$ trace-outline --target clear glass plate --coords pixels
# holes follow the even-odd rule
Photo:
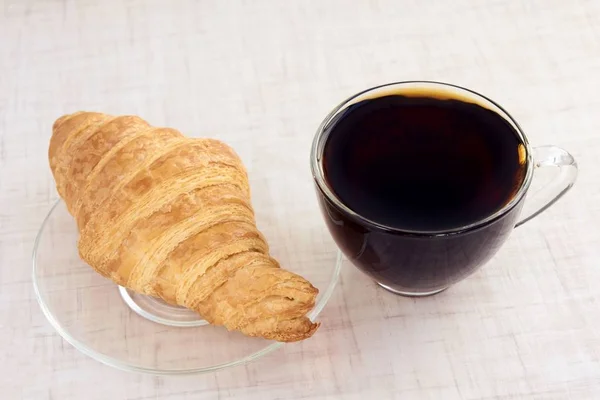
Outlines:
[[[80,259],[76,245],[78,234],[75,223],[62,201],[57,201],[44,221],[34,245],[33,260],[33,280],[37,298],[46,317],[63,338],[83,353],[110,366],[125,370],[157,374],[186,374],[212,371],[254,360],[280,347],[282,343],[247,337],[237,332],[229,332],[224,328],[209,325],[188,310],[170,306],[148,297],[130,293],[97,273]],[[282,266],[305,277],[320,291],[316,305],[308,316],[313,320],[318,316],[333,292],[340,270],[341,256],[327,234],[311,231],[300,233],[293,242],[288,235],[280,235],[281,229],[291,229],[286,221],[276,224],[275,219],[257,212],[257,224],[269,241],[272,255],[278,259]],[[261,200],[260,210],[271,210],[266,205],[270,200],[266,198]]]

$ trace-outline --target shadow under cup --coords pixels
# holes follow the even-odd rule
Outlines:
[[[380,86],[363,92],[347,100],[334,109],[321,125],[313,143],[311,165],[316,185],[318,200],[328,228],[339,248],[352,263],[372,278],[381,286],[395,293],[410,296],[423,296],[437,293],[468,276],[492,257],[505,241],[517,223],[533,173],[532,151],[522,131],[506,112],[490,100],[474,92],[456,86],[432,82],[407,82]],[[466,225],[446,228],[440,231],[399,229],[378,223],[361,215],[344,203],[332,188],[326,178],[323,165],[324,148],[332,125],[354,104],[388,95],[430,96],[433,91],[436,97],[477,104],[501,116],[513,129],[525,151],[525,162],[522,182],[503,206]]]

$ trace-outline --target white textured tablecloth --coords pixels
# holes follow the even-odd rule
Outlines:
[[[596,399],[600,398],[600,97],[600,2],[596,0],[552,0],[228,1],[0,0],[0,399],[289,399],[293,398],[338,399]],[[575,189],[546,213],[516,231],[494,260],[473,276],[438,296],[416,300],[397,297],[381,290],[352,268],[344,268],[338,289],[322,314],[322,327],[312,339],[292,345],[248,365],[205,375],[182,377],[155,377],[116,371],[81,354],[55,334],[38,307],[31,285],[31,249],[40,223],[57,197],[47,163],[47,146],[53,120],[63,113],[81,109],[140,114],[154,124],[172,126],[192,135],[213,133],[240,147],[244,161],[257,170],[272,168],[298,182],[300,189],[281,188],[280,218],[303,229],[283,229],[279,234],[292,241],[325,229],[318,215],[308,168],[309,143],[319,122],[334,105],[347,96],[375,84],[408,79],[429,79],[453,82],[482,92],[505,106],[524,128],[533,144],[557,144],[570,150],[579,161],[580,173]],[[297,213],[308,204],[313,214]]]

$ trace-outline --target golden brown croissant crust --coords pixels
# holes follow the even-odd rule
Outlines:
[[[194,310],[211,323],[251,335],[282,341],[296,341],[310,337],[319,327],[305,316],[313,308],[318,291],[305,279],[281,268],[269,255],[267,243],[256,227],[246,171],[238,156],[230,147],[217,140],[186,138],[174,129],[152,127],[136,115],[115,117],[99,113],[79,112],[59,118],[54,124],[49,150],[49,160],[59,194],[76,220],[80,235],[78,244],[80,256],[98,272],[123,286]]]

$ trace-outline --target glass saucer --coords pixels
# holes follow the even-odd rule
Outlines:
[[[120,369],[155,374],[186,374],[212,371],[254,360],[280,347],[282,343],[248,337],[237,332],[230,332],[223,328],[209,325],[196,314],[186,309],[170,305],[150,297],[137,294],[120,287],[98,274],[79,258],[76,242],[78,234],[74,220],[60,199],[53,207],[43,223],[35,242],[33,254],[33,282],[39,303],[48,320],[64,339],[85,354],[103,363]],[[329,236],[321,233],[306,232],[293,242],[278,232],[289,227],[275,225],[272,218],[257,212],[257,223],[269,241],[271,253],[286,268],[303,276],[319,289],[316,305],[308,316],[313,320],[317,317],[332,294],[340,272],[341,256]]]

